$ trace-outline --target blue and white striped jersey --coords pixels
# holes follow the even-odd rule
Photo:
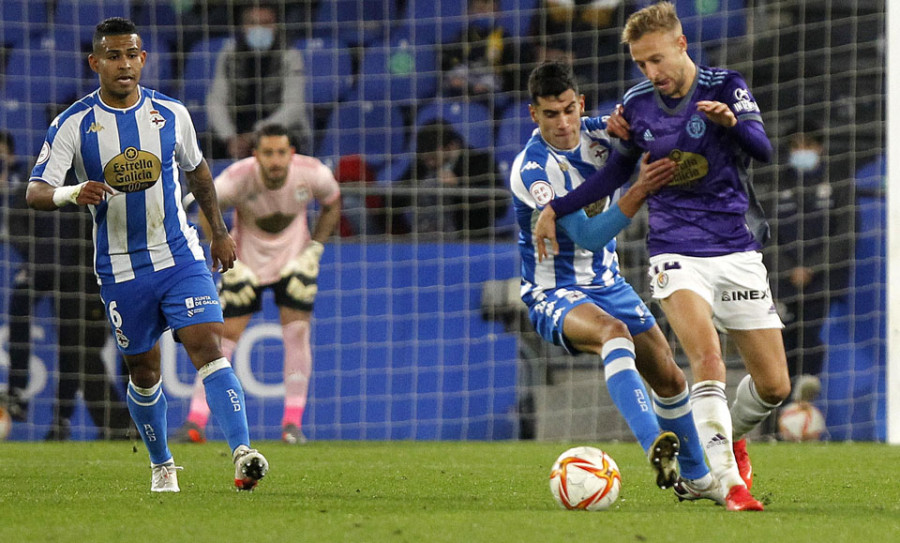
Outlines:
[[[106,182],[116,192],[98,206],[89,206],[94,219],[95,270],[101,284],[119,283],[175,265],[205,258],[195,229],[188,221],[181,203],[182,197],[178,166],[187,171],[193,171],[203,159],[188,110],[178,101],[150,89],[140,88],[140,99],[129,109],[114,109],[101,101],[98,90],[76,102],[52,122],[31,177],[56,187],[64,185],[69,167],[73,167],[79,183],[89,180]]]
[[[522,260],[522,298],[529,304],[544,290],[576,285],[602,287],[612,285],[618,277],[618,263],[615,238],[609,242],[602,252],[595,253],[576,244],[561,227],[556,229],[560,255],[552,256],[539,263],[532,233],[533,227],[542,209],[553,199],[565,195],[581,184],[590,175],[602,167],[609,155],[611,144],[602,119],[584,117],[581,124],[581,142],[575,149],[567,151],[556,149],[547,144],[537,128],[525,148],[516,158],[511,168],[510,183],[519,231],[518,243]],[[610,206],[607,198],[584,209],[592,216]]]

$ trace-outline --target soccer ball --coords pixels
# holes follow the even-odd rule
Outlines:
[[[781,438],[788,441],[811,441],[818,440],[825,430],[825,421],[821,412],[813,404],[803,401],[799,401],[788,405],[783,409],[779,417],[778,425]]]
[[[607,509],[615,502],[621,489],[621,476],[617,464],[608,454],[597,448],[582,446],[567,450],[558,457],[552,468],[550,476],[550,489],[556,501],[564,508],[572,510],[598,511]]]
[[[12,427],[12,419],[10,415],[6,409],[0,406],[0,440],[5,440],[8,436],[11,431]]]

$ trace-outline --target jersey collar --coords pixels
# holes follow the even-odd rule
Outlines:
[[[139,99],[134,105],[127,108],[116,108],[109,105],[104,102],[101,96],[100,89],[95,90],[97,104],[105,111],[115,114],[127,114],[141,107],[145,99],[146,94],[142,86],[138,86],[139,95]]]

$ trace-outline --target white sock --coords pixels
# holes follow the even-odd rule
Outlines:
[[[726,492],[734,485],[744,485],[738,471],[732,447],[732,424],[725,393],[725,382],[710,380],[697,383],[692,388],[691,401],[695,423],[713,476],[720,481]]]
[[[746,375],[738,386],[735,400],[730,410],[733,427],[733,437],[735,441],[740,439],[771,414],[771,412],[781,404],[770,404],[762,400],[757,393],[755,385],[750,375]]]

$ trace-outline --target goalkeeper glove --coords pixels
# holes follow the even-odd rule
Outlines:
[[[319,262],[324,250],[323,244],[312,239],[309,244],[300,252],[300,254],[291,260],[281,269],[280,274],[282,278],[286,278],[299,275],[309,279],[316,279],[319,273]]]
[[[222,291],[220,295],[221,300],[224,306],[233,306],[239,308],[246,308],[251,306],[257,300],[256,288],[258,285],[258,279],[255,273],[247,266],[240,261],[236,260],[233,268],[222,274]]]

